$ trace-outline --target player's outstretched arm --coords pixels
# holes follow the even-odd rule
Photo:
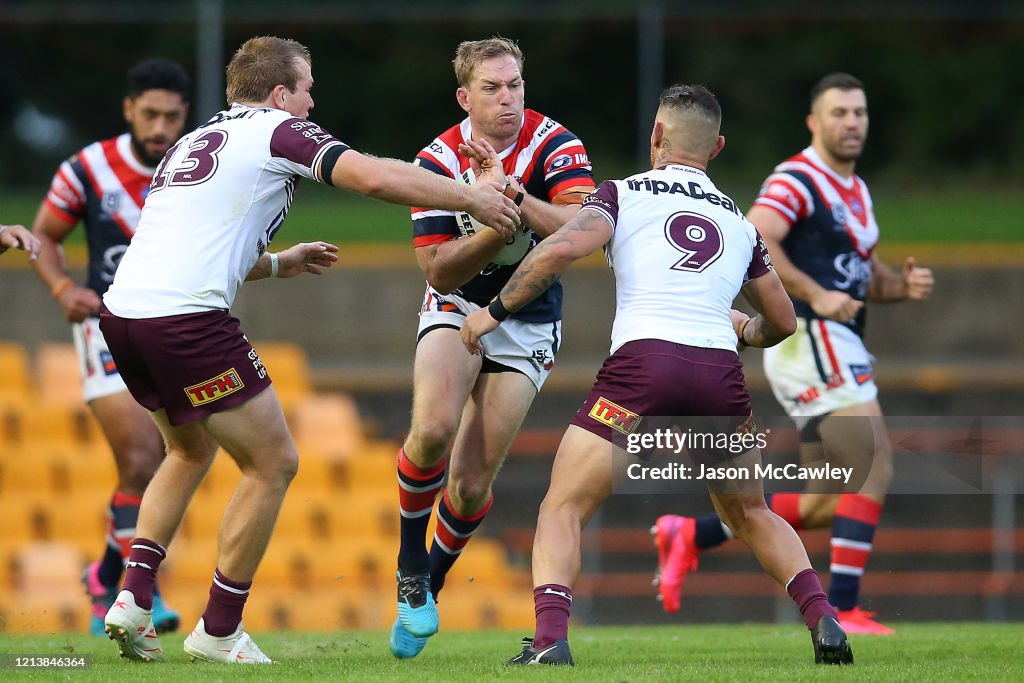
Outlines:
[[[888,266],[878,258],[877,254],[871,254],[872,274],[868,289],[867,297],[869,301],[885,303],[907,300],[924,300],[930,296],[934,287],[934,279],[931,269],[918,267],[913,256],[906,258],[902,271],[896,271]]]
[[[489,307],[475,311],[468,315],[461,332],[462,341],[471,354],[479,354],[479,339],[497,327],[501,321],[522,308],[548,290],[558,277],[575,261],[588,255],[608,242],[613,235],[613,225],[604,213],[593,210],[581,210],[572,220],[552,236],[544,240],[527,255]]]
[[[778,275],[772,270],[765,274],[750,280],[744,285],[742,292],[747,300],[759,314],[738,326],[734,315],[733,322],[742,345],[765,348],[778,344],[796,331],[796,317],[792,303]]]
[[[315,242],[311,243],[301,243],[277,253],[264,252],[247,275],[246,280],[250,281],[272,277],[289,278],[305,273],[318,275],[338,261],[338,246],[325,242]]]
[[[17,248],[28,252],[30,260],[34,260],[38,257],[41,245],[40,241],[29,231],[23,225],[0,225],[0,255],[11,248]]]
[[[825,289],[800,269],[789,259],[781,245],[789,229],[788,223],[776,212],[761,206],[753,206],[746,216],[756,227],[766,242],[775,269],[787,292],[794,297],[807,302],[818,316],[840,322],[847,322],[855,317],[863,306],[862,302],[843,292]]]
[[[331,173],[332,184],[368,196],[392,203],[456,211],[466,211],[480,222],[498,231],[506,238],[520,224],[519,212],[513,201],[504,196],[494,183],[483,182],[470,186],[438,175],[408,163],[396,160],[375,158],[349,149],[340,155]]]

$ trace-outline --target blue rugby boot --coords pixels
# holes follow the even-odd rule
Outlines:
[[[390,634],[389,644],[392,653],[396,658],[403,659],[416,657],[422,651],[426,644],[428,639],[425,637],[417,637],[408,632],[402,624],[400,619],[396,618]]]
[[[430,573],[418,574],[411,574],[404,577],[400,569],[397,573],[398,615],[401,624],[410,635],[420,638],[428,637],[436,633],[439,627],[438,615],[434,598],[430,588]]]

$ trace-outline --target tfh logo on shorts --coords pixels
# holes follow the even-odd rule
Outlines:
[[[618,405],[603,397],[599,397],[589,412],[590,417],[624,434],[629,434],[635,431],[641,420],[641,416]]]
[[[184,390],[193,406],[197,407],[219,399],[240,390],[245,386],[240,376],[234,368],[210,379],[185,388]]]

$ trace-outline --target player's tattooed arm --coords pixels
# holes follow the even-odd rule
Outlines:
[[[546,262],[542,259],[540,263],[524,263],[518,268],[502,290],[500,295],[503,303],[507,309],[513,312],[519,310],[531,301],[543,294],[555,281],[563,270],[551,268],[551,259]]]
[[[589,254],[609,241],[613,234],[613,225],[605,215],[594,210],[580,210],[572,220],[552,236],[544,240],[528,254],[490,306],[470,313],[465,320],[460,333],[462,341],[468,352],[475,355],[481,353],[480,338],[497,328],[501,321],[522,308],[545,292],[572,262]]]
[[[544,240],[527,255],[500,293],[501,303],[511,312],[517,311],[544,293],[573,262],[588,255],[608,242],[613,234],[612,225],[604,214],[591,210],[581,210],[571,221],[551,236]]]

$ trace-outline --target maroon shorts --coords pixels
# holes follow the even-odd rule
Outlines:
[[[268,387],[271,381],[262,362],[240,328],[239,322],[225,311],[212,311],[154,318],[132,319],[118,317],[103,307],[100,313],[100,328],[127,388],[139,404],[151,411],[164,409],[171,424],[176,426],[188,423],[245,403]]]
[[[687,426],[731,432],[746,428],[751,416],[751,407],[739,357],[734,351],[694,347],[655,339],[644,339],[626,343],[607,359],[598,373],[593,388],[570,423],[617,444],[623,443],[629,435],[645,429],[644,420],[661,425],[659,418],[681,418]]]

